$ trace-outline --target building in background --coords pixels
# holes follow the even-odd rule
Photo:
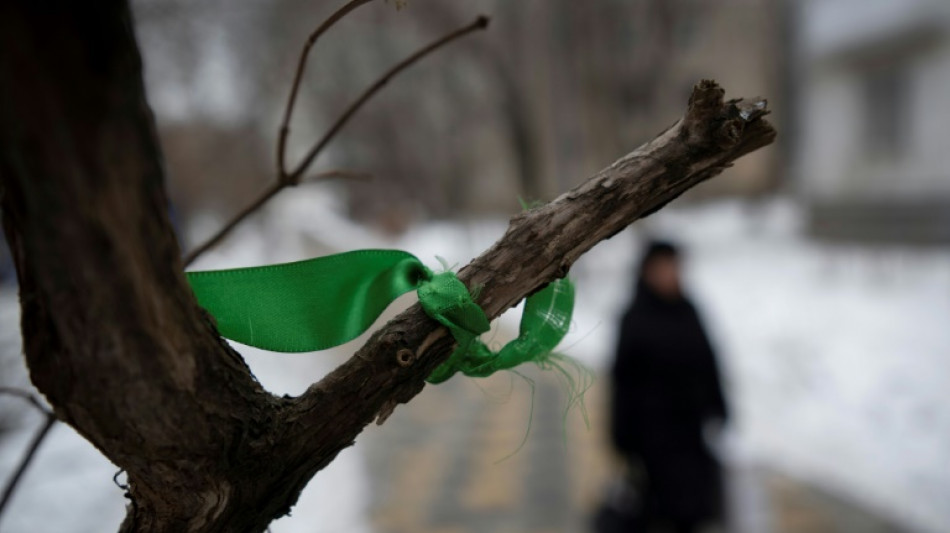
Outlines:
[[[814,235],[827,239],[896,242],[950,242],[950,101],[950,4],[945,0],[810,0],[797,3],[798,31],[794,72],[799,98],[799,121],[793,172],[810,209],[810,229]]]

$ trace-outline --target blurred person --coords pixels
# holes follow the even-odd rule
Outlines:
[[[665,524],[677,533],[691,533],[721,521],[722,493],[720,465],[709,449],[705,438],[707,426],[721,428],[728,416],[715,356],[696,310],[683,290],[680,273],[681,255],[672,243],[656,241],[647,246],[640,265],[635,297],[622,319],[616,355],[612,370],[612,441],[627,464],[631,482],[639,503],[616,530],[627,532],[647,531],[654,525]]]

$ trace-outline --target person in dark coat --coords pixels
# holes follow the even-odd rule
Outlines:
[[[615,446],[634,471],[642,471],[640,524],[627,530],[634,531],[656,522],[666,523],[678,533],[693,533],[706,524],[718,522],[721,518],[722,496],[720,467],[704,441],[704,427],[710,423],[724,424],[728,415],[716,359],[696,309],[683,292],[680,282],[680,256],[675,246],[665,242],[653,242],[647,248],[640,266],[635,298],[623,317],[612,375],[612,435]]]

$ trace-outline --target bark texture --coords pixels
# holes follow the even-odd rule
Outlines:
[[[448,334],[414,305],[380,330],[348,361],[297,398],[279,398],[263,390],[196,303],[186,283],[179,249],[168,218],[160,149],[143,87],[141,65],[126,1],[93,2],[15,0],[0,3],[0,209],[18,273],[25,354],[33,382],[48,399],[59,418],[71,425],[129,475],[131,502],[123,531],[262,531],[275,518],[287,513],[310,478],[327,464],[373,420],[381,421],[424,387],[424,378],[449,355],[453,342]],[[706,80],[695,88],[684,117],[656,138],[551,203],[515,217],[503,238],[462,270],[459,277],[471,287],[480,286],[478,301],[491,319],[551,280],[565,275],[574,261],[588,249],[728,166],[735,159],[771,142],[776,134],[764,119],[765,100],[723,102],[723,90]]]

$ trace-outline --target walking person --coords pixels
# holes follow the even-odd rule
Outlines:
[[[635,297],[622,319],[616,355],[612,370],[612,441],[633,472],[639,472],[639,509],[624,529],[628,532],[647,531],[655,524],[664,524],[677,533],[692,533],[721,520],[722,496],[720,465],[707,446],[703,433],[708,424],[723,424],[728,418],[717,362],[698,314],[683,290],[680,273],[681,258],[676,246],[666,242],[653,242],[646,248],[639,270]]]

